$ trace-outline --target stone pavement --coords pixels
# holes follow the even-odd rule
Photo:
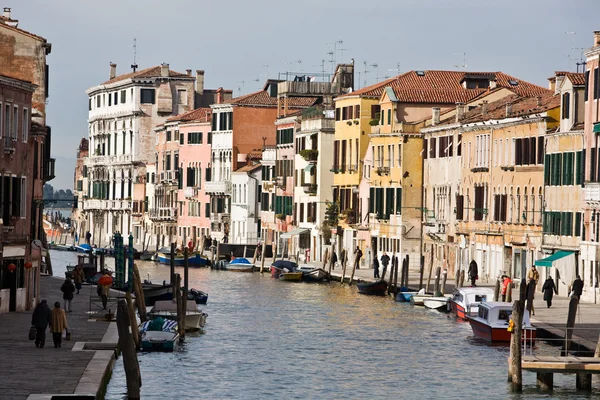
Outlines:
[[[72,337],[71,341],[63,341],[62,348],[54,348],[51,332],[46,331],[46,343],[44,349],[36,348],[34,342],[28,340],[32,312],[12,313],[0,314],[0,370],[2,374],[0,381],[0,400],[27,399],[29,395],[45,393],[66,394],[75,392],[90,362],[97,352],[91,351],[71,351],[77,342],[101,342],[109,326],[109,322],[103,321],[88,322],[88,312],[90,308],[90,293],[95,296],[95,287],[85,285],[79,295],[75,295],[72,305],[73,312],[66,315]],[[64,281],[56,277],[43,276],[40,281],[42,298],[47,300],[51,309],[55,301],[60,301],[63,307],[62,293],[60,287]]]

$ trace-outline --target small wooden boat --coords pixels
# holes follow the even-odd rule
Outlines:
[[[82,244],[75,246],[75,248],[77,252],[86,253],[90,253],[94,250],[93,249],[90,245],[86,244]]]
[[[418,292],[410,291],[400,291],[396,293],[396,301],[401,302],[410,302],[413,296],[418,294]]]
[[[428,294],[423,292],[423,293],[418,292],[420,293],[414,295],[410,298],[410,302],[412,305],[419,306],[424,306],[424,301],[425,299],[433,296],[432,294]]]
[[[141,252],[139,258],[141,260],[147,261],[151,261],[155,253],[144,251],[145,252]]]
[[[65,251],[75,251],[77,250],[75,246],[73,245],[64,245],[52,243],[49,243],[49,245],[50,249],[54,250]]]
[[[274,278],[279,278],[280,274],[282,273],[285,268],[289,271],[293,271],[297,269],[298,265],[297,263],[291,261],[283,260],[277,260],[270,266],[271,276]]]
[[[140,336],[140,342],[142,351],[173,351],[177,348],[179,340],[179,335],[176,321],[161,319],[150,320],[143,323],[139,326]]]
[[[201,256],[199,252],[195,252],[188,255],[188,265],[192,267],[204,267],[210,265],[210,261],[208,258]],[[157,258],[160,263],[170,265],[170,248],[161,248],[157,253]],[[174,264],[178,266],[184,266],[184,257],[183,253],[177,252],[174,257]]]
[[[478,308],[479,304],[493,299],[494,291],[492,288],[484,287],[463,287],[461,288],[457,288],[454,292],[450,303],[452,312],[460,319],[466,320],[466,316],[469,315],[475,316],[478,312]]]
[[[207,293],[197,289],[193,288],[189,290],[188,295],[188,300],[194,300],[196,304],[207,304],[208,295]]]
[[[511,334],[508,330],[509,322],[512,311],[512,304],[500,302],[481,302],[478,308],[478,314],[474,316],[467,315],[466,317],[470,324],[474,334],[478,337],[492,343],[497,343],[510,342]],[[528,317],[524,317],[523,330],[523,341],[534,342],[536,338],[536,329],[530,325]]]
[[[303,280],[309,282],[322,282],[328,279],[329,275],[324,269],[316,267],[312,265],[308,264],[304,264],[298,266],[296,270],[303,273]]]
[[[238,257],[229,262],[225,267],[226,270],[236,272],[254,272],[254,265],[247,259],[242,257]]]
[[[284,269],[284,271],[280,273],[279,278],[280,280],[287,281],[302,281],[303,277],[303,273],[302,272],[292,271],[285,271]]]
[[[185,318],[185,331],[192,331],[199,330],[204,327],[207,315],[200,310],[198,308],[194,300],[187,300],[187,308]],[[154,318],[161,317],[165,319],[177,320],[177,306],[175,300],[162,300],[156,302],[151,310],[148,314],[149,318],[153,319]]]
[[[380,280],[375,282],[361,282],[357,283],[357,288],[359,293],[369,295],[383,295],[387,292],[388,284],[385,280]]]
[[[148,306],[153,306],[157,301],[168,300],[172,300],[173,298],[172,285],[165,282],[161,284],[154,284],[148,281],[144,281],[142,287],[144,294],[145,304]]]
[[[423,299],[424,306],[427,308],[445,312],[449,311],[449,304],[450,298],[445,296],[435,296],[429,297]]]

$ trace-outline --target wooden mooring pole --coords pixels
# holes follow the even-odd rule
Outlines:
[[[345,249],[342,249],[341,253],[342,271],[341,279],[341,283],[343,283],[345,278],[346,264],[347,260],[346,251]]]
[[[118,341],[122,354],[127,386],[127,395],[128,399],[140,399],[141,376],[135,346],[130,329],[130,318],[126,300],[119,300],[117,307],[117,312],[116,319],[119,338]]]
[[[140,344],[140,340],[139,329],[135,315],[135,311],[131,294],[128,290],[126,293],[126,299],[128,310],[130,320],[131,332],[136,350],[138,351],[141,349]]]
[[[356,256],[353,262],[353,266],[352,271],[349,282],[349,285],[353,285],[352,284],[354,277],[355,271],[358,266],[359,260]]]
[[[565,343],[563,356],[567,356],[571,346],[571,342],[576,316],[579,300],[577,296],[572,296],[569,303],[568,314],[566,326]]]
[[[429,291],[430,282],[433,270],[433,259],[429,267],[429,271],[427,281],[425,292],[428,293]]]
[[[174,280],[175,270],[175,257],[176,247],[175,243],[171,243],[170,246],[170,270],[171,282],[175,281]]]
[[[441,267],[437,267],[436,270],[436,272],[434,284],[434,289],[433,294],[435,297],[440,290]]]
[[[499,297],[500,291],[500,281],[501,280],[497,279],[496,280],[494,291],[494,301],[496,301],[497,302]]]
[[[182,313],[183,317],[182,318],[184,322],[183,336],[181,337],[185,338],[185,319],[187,315],[188,292],[189,290],[189,259],[188,250],[186,247],[184,250],[184,281],[181,306],[182,308]]]
[[[145,322],[147,320],[146,309],[144,294],[143,288],[139,271],[137,264],[134,263],[133,267],[134,277],[134,289],[136,296],[136,301],[135,301],[140,319],[141,322]]]
[[[177,308],[177,315],[178,331],[181,339],[185,338],[185,316],[183,312],[183,307],[181,285],[181,277],[179,274],[175,274],[175,282],[176,290],[173,294],[176,302]]]
[[[440,290],[443,296],[445,293],[445,289],[447,278],[447,271],[445,268],[442,272],[442,281],[441,285]]]
[[[419,286],[418,290],[420,291],[421,290],[423,286],[424,264],[424,256],[421,256],[421,259],[419,273]]]
[[[328,272],[329,277],[331,277],[332,268],[334,268],[334,259],[333,255],[335,250],[334,251],[333,244],[331,246],[331,256],[329,261],[329,265]]]
[[[522,392],[522,355],[521,351],[522,347],[522,332],[524,300],[516,300],[513,305],[512,319],[514,323],[513,331],[511,336],[510,347],[509,370],[509,379],[511,383],[511,390],[514,392]]]
[[[329,249],[327,248],[325,248],[325,251],[323,257],[323,261],[322,268],[325,272],[327,265],[327,264],[329,257]],[[328,281],[330,279],[329,274],[327,277]]]
[[[265,254],[266,242],[264,242],[261,249],[261,262],[260,273],[262,274],[264,270],[265,258]]]

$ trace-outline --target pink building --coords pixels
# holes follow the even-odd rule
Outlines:
[[[210,236],[210,196],[204,191],[204,183],[210,179],[211,167],[211,118],[212,112],[211,108],[200,108],[173,118],[178,121],[180,137],[179,144],[179,161],[182,173],[181,180],[181,187],[178,193],[178,200],[183,206],[177,220],[178,230],[178,242],[187,244],[191,238],[195,248],[199,248],[201,244],[201,238]]]

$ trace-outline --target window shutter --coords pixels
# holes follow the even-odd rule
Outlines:
[[[550,185],[550,180],[551,164],[550,159],[551,161],[551,155],[547,154],[546,156],[545,154],[544,174],[544,184],[546,185]]]
[[[394,201],[394,189],[392,188],[386,188],[386,204],[385,208],[386,210],[385,215],[385,219],[389,219],[389,218],[393,211]]]
[[[396,188],[396,214],[402,214],[402,188]]]
[[[575,163],[577,167],[575,178],[575,184],[580,185],[582,182],[583,172],[583,168],[584,166],[582,161],[583,159],[583,153],[582,151],[578,151],[577,153],[576,151],[576,163]]]
[[[376,208],[377,218],[382,220],[383,216],[384,208],[383,210],[384,205],[383,188],[376,188]]]
[[[582,213],[581,212],[577,212],[576,214],[575,212],[575,229],[574,236],[579,237],[581,236],[581,217]]]
[[[369,199],[369,213],[374,213],[375,201],[375,188],[371,187],[369,193],[370,194]]]

